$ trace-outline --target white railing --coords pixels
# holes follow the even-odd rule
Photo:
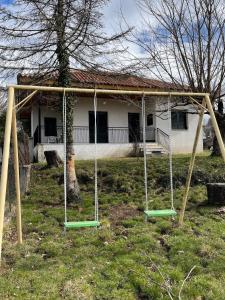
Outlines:
[[[165,132],[158,128],[156,130],[156,139],[157,143],[167,150],[168,152],[169,150],[169,135],[165,133]]]
[[[143,138],[142,132],[142,128],[138,128],[134,132],[127,127],[108,127],[107,132],[103,132],[106,143],[116,143],[120,144],[127,143],[138,143],[142,142]],[[73,126],[73,137],[74,143],[79,144],[87,144],[93,142],[90,136],[90,130],[88,126]],[[56,136],[45,136],[45,130],[44,126],[41,126],[41,138],[37,137],[37,143],[63,143],[63,126],[57,126]],[[154,128],[146,128],[146,141],[155,141],[156,129]],[[161,135],[162,134],[158,133],[160,141],[162,139]],[[38,133],[39,131],[37,126],[36,132]],[[102,136],[100,131],[99,138]],[[92,131],[92,135],[94,134]]]
[[[108,130],[108,142],[111,143],[129,143],[129,129],[125,127],[109,127]]]

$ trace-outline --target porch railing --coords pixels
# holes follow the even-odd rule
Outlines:
[[[160,129],[158,127],[156,130],[156,140],[158,144],[162,146],[168,151],[169,151],[169,135]]]
[[[89,143],[89,127],[87,126],[74,126],[73,129],[73,139],[75,143],[81,144],[85,143]]]
[[[142,128],[140,128],[134,131],[131,130],[127,127],[108,127],[107,132],[108,139],[108,143],[138,143],[143,141]],[[36,128],[34,135],[35,145],[38,143],[63,143],[63,126],[57,126],[56,131],[56,135],[52,136],[45,136],[45,127],[41,126]],[[90,143],[89,126],[73,126],[73,139],[76,144],[86,144]],[[146,128],[146,141],[155,141],[155,134],[156,128]]]
[[[128,128],[124,127],[108,127],[107,136],[108,134],[108,143],[128,143],[129,141],[129,139]],[[89,128],[88,126],[74,126],[73,131],[74,138],[74,142],[78,144],[87,143],[91,142],[90,141]]]

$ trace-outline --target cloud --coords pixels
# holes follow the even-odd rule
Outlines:
[[[126,31],[128,27],[132,27],[133,31],[140,30],[140,28],[143,28],[141,13],[136,0],[111,0],[104,8],[103,12],[103,16],[104,30],[106,34],[111,35],[116,33],[121,32],[121,29]],[[137,45],[128,41],[128,40],[124,39],[122,43],[122,48],[126,49],[126,52],[116,55],[114,67],[115,69],[128,66],[132,61],[139,57],[141,58],[143,53],[143,49]]]
[[[123,16],[128,24],[135,27],[139,25],[140,25],[140,21],[138,8],[136,0],[111,0],[108,5],[104,8],[104,22],[107,33],[112,33],[115,31],[120,29],[121,22],[122,23],[123,23],[122,16]]]

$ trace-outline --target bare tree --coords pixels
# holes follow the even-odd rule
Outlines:
[[[6,89],[4,87],[0,87],[0,116],[5,112],[6,106]]]
[[[145,30],[136,32],[130,40],[142,48],[143,55],[142,59],[134,58],[143,69],[147,69],[150,74],[164,81],[168,80],[180,87],[188,87],[194,92],[209,92],[216,114],[221,133],[225,141],[225,119],[223,103],[225,76],[225,4],[224,0],[152,0],[139,0],[139,5],[144,18],[143,24]],[[219,154],[219,148],[215,140],[213,154]]]
[[[105,0],[14,0],[12,5],[4,6],[0,6],[0,70],[1,76],[9,77],[22,70],[34,71],[38,74],[44,74],[44,77],[56,70],[58,77],[58,85],[64,87],[70,86],[71,82],[70,68],[75,67],[98,68],[103,65],[106,56],[115,52],[115,47],[111,46],[125,34],[124,31],[109,37],[103,32],[102,15],[103,6],[109,1]],[[74,164],[73,137],[73,111],[74,100],[72,96],[68,94],[67,99],[67,176],[68,201],[79,200],[79,188],[76,177]]]

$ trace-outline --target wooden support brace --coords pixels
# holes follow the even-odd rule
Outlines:
[[[206,99],[204,99],[202,105],[203,106],[200,113],[199,118],[198,124],[197,126],[196,133],[194,141],[192,153],[189,166],[188,173],[186,181],[185,190],[183,198],[182,205],[179,217],[179,226],[182,226],[183,224],[185,211],[188,198],[189,191],[190,187],[191,179],[193,171],[196,154],[199,138],[201,131],[204,114],[206,102]]]
[[[8,105],[6,117],[5,129],[4,142],[4,146],[2,164],[1,178],[0,187],[0,261],[1,263],[2,245],[3,234],[4,216],[5,207],[6,191],[7,187],[8,171],[8,166],[10,150],[10,140],[11,136],[12,120],[12,115],[14,100],[14,89],[13,87],[9,87],[8,92]]]
[[[189,167],[188,174],[186,182],[185,191],[184,195],[181,209],[179,219],[179,226],[183,225],[185,211],[188,198],[188,195],[190,187],[191,180],[196,154],[197,146],[199,138],[202,125],[205,108],[205,106],[207,106],[209,111],[213,127],[214,128],[217,139],[220,149],[224,161],[225,163],[225,149],[223,140],[220,132],[212,105],[210,99],[209,94],[206,94],[203,102],[202,109],[200,113],[199,120],[196,132],[196,134],[194,142],[192,154]]]
[[[210,111],[203,105],[197,101],[197,100],[190,96],[191,97],[189,97],[191,101],[195,102],[196,104],[197,105],[202,108],[208,112]]]
[[[212,105],[210,100],[209,95],[207,95],[205,96],[206,104],[207,104],[211,119],[212,125],[214,129],[220,149],[222,157],[225,163],[225,149],[224,144],[219,128],[215,115]]]
[[[26,106],[26,102],[27,104],[31,99],[37,92],[37,90],[34,91],[26,97],[21,101],[15,105],[14,103],[14,109],[18,108],[18,112],[25,104]]]
[[[14,108],[12,116],[12,129],[13,143],[14,163],[15,182],[16,194],[16,215],[17,231],[18,243],[21,244],[22,244],[22,230],[21,211],[21,203],[20,184],[19,164],[18,145],[17,131],[16,112]]]

